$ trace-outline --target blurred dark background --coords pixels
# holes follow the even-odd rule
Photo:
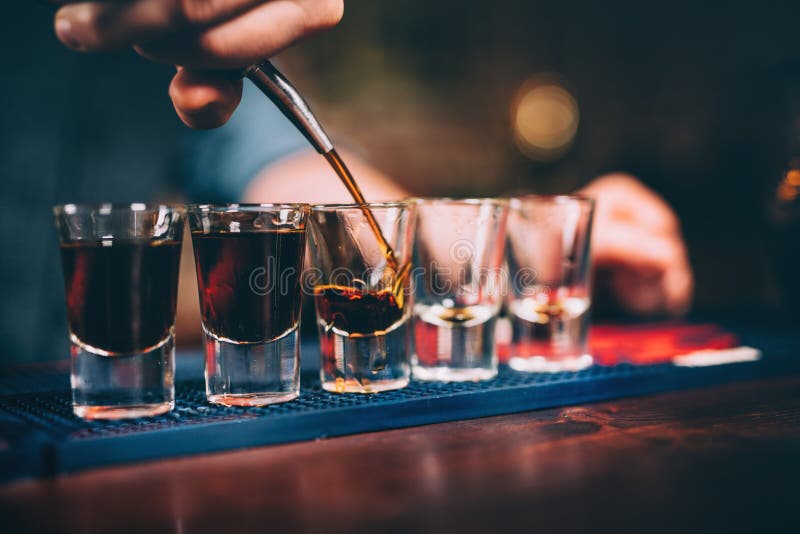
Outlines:
[[[796,28],[800,7],[797,3],[748,3],[539,1],[401,0],[390,2],[348,0],[342,25],[283,54],[278,61],[305,94],[332,135],[416,194],[496,195],[520,192],[568,192],[609,171],[630,172],[664,196],[680,215],[696,275],[695,314],[796,324],[800,257],[798,202],[800,158],[800,45]],[[44,358],[54,344],[66,341],[60,269],[49,206],[59,202],[134,201],[187,198],[182,171],[182,147],[195,136],[176,119],[166,92],[172,68],[150,64],[131,52],[85,56],[63,49],[53,35],[51,13],[32,2],[6,6],[0,33],[4,112],[0,143],[1,305],[0,337],[8,341],[6,361],[20,354]]]
[[[681,216],[697,278],[696,311],[757,316],[795,308],[777,277],[776,251],[787,255],[780,260],[796,279],[799,230],[775,213],[794,200],[793,189],[783,188],[783,203],[776,198],[777,187],[793,157],[800,156],[800,45],[795,28],[800,9],[797,3],[596,2],[586,1],[553,2],[510,0],[494,4],[472,1],[425,2],[421,0],[394,3],[391,8],[382,2],[349,2],[343,26],[291,53],[314,83],[315,106],[342,138],[357,142],[374,162],[414,190],[434,194],[493,194],[518,191],[567,192],[606,172],[631,172],[666,198]],[[579,123],[571,144],[554,154],[531,154],[515,137],[515,119],[520,118],[520,93],[534,85],[554,82],[569,92],[578,107]],[[544,103],[528,119],[554,123],[550,136],[559,138],[558,113]],[[548,132],[533,132],[543,145]]]

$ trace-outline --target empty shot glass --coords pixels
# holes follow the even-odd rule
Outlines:
[[[528,196],[512,200],[508,226],[509,239],[510,295],[508,306],[512,329],[512,339],[509,366],[516,370],[535,372],[575,371],[590,366],[593,360],[587,349],[587,335],[590,322],[591,288],[590,263],[590,241],[594,208],[594,201],[588,197],[574,196]]]
[[[417,227],[415,249],[414,347],[413,372],[415,380],[467,381],[492,379],[497,373],[498,365],[495,337],[495,326],[502,303],[503,276],[501,271],[505,247],[508,201],[500,199],[417,199]]]
[[[415,206],[403,202],[359,205],[323,205],[312,208],[309,239],[312,265],[308,280],[314,295],[321,349],[321,381],[323,389],[337,393],[372,393],[406,387],[410,377],[410,339],[409,318],[410,276]]]
[[[152,416],[168,412],[174,407],[174,326],[185,209],[180,206],[136,203],[123,205],[111,204],[85,205],[67,204],[54,207],[55,221],[60,244],[71,346],[71,382],[74,414],[89,419],[116,419]]]
[[[189,215],[205,344],[206,365],[205,369],[206,391],[209,402],[231,406],[259,406],[289,401],[299,396],[299,328],[302,296],[300,283],[305,252],[306,224],[310,208],[304,204],[231,204],[190,206]]]

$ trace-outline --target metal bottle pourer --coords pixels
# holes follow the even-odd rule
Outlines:
[[[342,160],[336,152],[331,141],[301,95],[282,73],[277,70],[268,60],[263,63],[249,67],[243,71],[243,76],[250,79],[282,112],[306,138],[315,149],[326,158],[350,193],[354,200],[361,208],[387,260],[387,268],[394,272],[393,293],[402,297],[402,288],[411,266],[410,262],[399,266],[393,250],[385,238],[360,189]]]
[[[267,60],[260,64],[251,66],[244,70],[243,75],[248,78],[269,98],[307,139],[318,152],[324,155],[333,151],[333,145],[304,99],[287,78]]]

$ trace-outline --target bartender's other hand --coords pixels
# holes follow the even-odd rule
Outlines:
[[[343,0],[112,0],[88,2],[64,0],[55,17],[55,28],[58,38],[70,48],[84,52],[134,47],[139,54],[155,61],[181,66],[170,87],[170,94],[180,117],[190,126],[202,128],[214,127],[226,122],[238,104],[241,94],[241,82],[228,71],[236,71],[270,57],[304,37],[337,24],[343,15]]]
[[[630,175],[610,174],[596,179],[580,192],[596,199],[597,206],[592,242],[593,259],[599,276],[598,282],[608,284],[607,288],[598,288],[601,292],[610,293],[620,307],[626,311],[643,315],[680,315],[688,311],[693,294],[694,280],[678,218],[663,199]]]

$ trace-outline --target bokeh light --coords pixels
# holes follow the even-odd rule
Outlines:
[[[792,169],[785,174],[783,180],[779,183],[776,194],[778,199],[781,201],[789,202],[795,200],[798,196],[800,188],[800,170],[796,169]]]
[[[511,107],[511,122],[515,141],[519,149],[530,159],[542,162],[554,161],[564,155],[570,147],[577,133],[579,121],[579,110],[577,101],[556,75],[540,74],[532,77],[525,81],[517,92]]]

